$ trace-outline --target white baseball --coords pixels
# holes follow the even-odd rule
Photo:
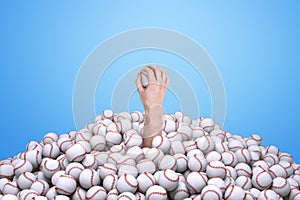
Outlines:
[[[289,183],[285,178],[281,177],[275,177],[273,180],[271,188],[275,192],[283,197],[287,196],[290,192],[290,190],[291,188]]]
[[[183,141],[184,149],[185,147],[185,152],[188,152],[194,149],[197,149],[198,148],[196,142],[192,140],[188,141]]]
[[[146,200],[146,198],[145,194],[140,192],[136,192],[135,194],[136,200]]]
[[[133,146],[133,147],[128,148],[126,152],[127,155],[135,159],[136,162],[138,162],[143,159],[144,159],[144,155],[145,157],[143,150],[142,151],[141,147],[137,146]]]
[[[262,191],[261,192],[258,196],[258,200],[272,200],[270,199],[274,200],[278,200],[279,199],[277,194],[273,190],[267,189]]]
[[[224,180],[218,177],[216,178],[212,178],[207,181],[207,184],[210,185],[214,185],[218,187],[222,192],[223,194],[227,188]]]
[[[145,193],[148,189],[150,187],[156,184],[155,179],[153,175],[147,172],[144,172],[142,173],[137,177],[138,185],[138,190],[142,192],[143,193]]]
[[[149,83],[148,80],[147,76],[145,74],[141,73],[141,79],[143,87],[147,87]]]
[[[201,172],[190,172],[186,177],[186,183],[189,190],[191,194],[195,194],[200,193],[203,188],[207,185],[208,178],[205,173]]]
[[[67,195],[71,195],[76,189],[77,184],[75,179],[72,176],[68,175],[61,175],[58,180],[55,187],[56,191],[58,194]]]
[[[1,197],[0,195],[1,200],[18,200],[18,197],[14,195],[10,194],[6,194],[8,195],[4,195]]]
[[[198,154],[200,157],[204,157],[204,155],[201,150],[197,149],[192,149],[194,150],[189,150],[191,151],[187,152],[187,154],[186,154],[188,159],[190,159],[191,156],[192,158],[194,154]]]
[[[94,134],[95,135],[99,135],[105,137],[106,131],[107,133],[107,128],[104,124],[100,123],[96,123],[98,124],[95,124],[92,131]]]
[[[288,161],[284,160],[280,160],[279,162],[279,166],[280,165],[285,169],[287,177],[291,176],[293,174],[294,170],[292,163]]]
[[[102,119],[112,119],[114,115],[114,112],[112,110],[106,109],[107,110],[103,110],[103,112],[101,114]]]
[[[279,150],[276,146],[272,145],[270,145],[266,147],[266,154],[270,154],[271,153],[277,155],[278,155],[279,151]]]
[[[86,198],[86,190],[80,187],[77,187],[75,191],[72,195],[72,197],[71,195],[72,200],[82,200],[85,196]]]
[[[58,180],[61,175],[66,175],[65,171],[63,170],[59,170],[61,171],[58,171],[52,175],[51,180],[52,185],[56,185],[56,184]]]
[[[261,172],[253,174],[252,179],[252,185],[258,189],[262,190],[266,189],[270,187],[272,183],[272,178],[270,174],[266,171],[261,171]]]
[[[27,189],[20,191],[18,195],[16,196],[18,196],[20,200],[31,200],[35,197],[39,196],[39,195],[36,191],[28,189]]]
[[[220,153],[226,152],[229,151],[228,145],[227,147],[228,142],[220,141],[216,143],[215,144],[215,150]]]
[[[142,159],[144,160],[140,160],[137,164],[137,167],[138,171],[140,174],[144,172],[148,172],[148,173],[152,174],[156,171],[156,167],[154,162],[152,160],[146,159]]]
[[[145,157],[145,158],[151,160],[157,165],[158,161],[163,157],[164,153],[162,152],[163,151],[157,148],[151,148],[146,152]]]
[[[160,186],[164,187],[167,191],[171,191],[175,189],[178,185],[178,182],[179,178],[177,173],[172,170],[168,169],[164,169],[162,173],[158,178],[158,182]]]
[[[120,144],[122,141],[122,134],[121,136],[120,132],[114,131],[107,131],[107,133],[105,137],[106,141],[106,144],[110,146],[117,145],[115,144]]]
[[[97,151],[103,151],[105,149],[106,143],[105,137],[101,135],[96,135],[92,136],[89,142],[90,142],[92,149],[92,150]]]
[[[240,141],[242,140],[234,139],[228,142],[228,146],[229,150],[234,152],[238,150],[238,149],[245,148],[244,144]]]
[[[123,155],[120,153],[113,153],[109,154],[106,160],[107,163],[111,163],[115,165],[117,165],[119,160]]]
[[[172,143],[171,141],[170,150],[170,154],[172,155],[176,155],[174,154],[180,153],[185,154],[185,149],[182,141],[173,141]]]
[[[56,142],[58,138],[58,135],[52,132],[47,133],[45,136],[44,136],[42,141],[43,141],[44,144],[54,142]]]
[[[203,136],[199,138],[198,138],[195,140],[197,144],[198,148],[199,149],[204,153],[206,154],[207,153],[213,150],[214,148],[214,142],[211,138],[210,136]]]
[[[78,180],[79,174],[84,170],[84,166],[82,164],[78,163],[74,162],[76,163],[71,163],[66,167],[65,171],[66,175],[70,175],[70,176],[74,177],[75,180]]]
[[[178,127],[177,132],[178,133],[180,134],[183,140],[183,141],[187,141],[191,139],[192,137],[192,129],[188,126],[182,126],[182,125]]]
[[[183,154],[179,154],[181,153],[173,155],[174,159],[175,158],[177,164],[177,168],[176,171],[179,172],[183,172],[187,170],[188,165],[188,161],[187,157]]]
[[[287,153],[283,152],[281,152],[280,151],[279,156],[280,161],[284,160],[288,162],[292,162],[292,160],[293,160],[291,155]]]
[[[49,188],[49,184],[46,181],[42,180],[38,180],[36,181],[31,185],[30,189],[35,191],[41,195],[45,195]]]
[[[217,200],[221,200],[223,195],[222,192],[217,186],[213,185],[208,185],[204,187],[201,192],[201,199],[204,200],[211,200],[215,199]]]
[[[205,131],[209,133],[213,130],[215,123],[213,120],[214,119],[209,118],[205,118],[201,120],[200,125]]]
[[[5,183],[3,187],[2,192],[5,195],[9,194],[16,195],[17,195],[19,191],[19,189],[16,182],[12,181],[8,181],[10,182]]]
[[[86,154],[84,158],[81,163],[82,163],[82,165],[86,168],[91,168],[96,169],[98,167],[98,163],[94,155],[92,154]]]
[[[170,195],[172,199],[177,200],[181,200],[189,197],[190,194],[188,189],[187,188],[186,184],[182,182],[179,182],[178,185],[178,187],[174,190],[170,192]]]
[[[138,174],[138,170],[136,166],[134,165],[130,165],[124,164],[123,166],[122,164],[118,171],[118,175],[119,177],[126,173],[126,174],[134,176],[136,178]]]
[[[201,137],[205,135],[206,133],[203,128],[199,127],[192,127],[192,135],[191,139],[193,139],[193,140]]]
[[[235,184],[245,190],[247,190],[251,188],[252,186],[251,179],[249,177],[245,176],[240,176],[235,180]]]
[[[138,111],[135,111],[130,113],[132,121],[133,122],[140,122],[144,121],[144,117],[143,113],[142,113]]]
[[[264,155],[263,160],[267,162],[271,165],[274,165],[278,163],[279,162],[279,158],[277,157],[278,156],[272,153],[268,153],[270,154],[265,154],[265,157]]]
[[[117,189],[114,189],[110,191],[107,193],[107,200],[116,200],[118,198],[119,192],[118,193]]]
[[[162,187],[158,185],[154,185],[150,187],[149,187],[147,191],[146,192],[146,199],[149,200],[156,200],[158,199],[163,200],[167,200],[168,198],[167,191]]]
[[[89,142],[90,141],[82,140],[79,140],[75,141],[75,143],[80,144],[84,147],[86,153],[90,153],[92,150],[91,146]]]
[[[37,169],[38,167],[41,163],[42,159],[42,155],[41,151],[37,150],[29,150],[25,153],[24,158],[27,160],[31,163],[34,169]]]
[[[124,134],[124,144],[125,144],[127,148],[129,148],[133,146],[141,146],[143,140],[141,136],[139,135],[137,131],[133,129],[131,129],[127,130]]]
[[[119,178],[116,185],[117,190],[121,193],[124,192],[129,192],[133,193],[137,190],[138,186],[138,184],[137,179],[133,176],[125,173],[120,177]]]
[[[176,130],[178,127],[178,123],[172,120],[166,120],[163,122],[162,129],[163,130],[167,133],[170,133],[176,131]]]
[[[238,163],[235,167],[236,172],[238,176],[244,176],[251,177],[252,175],[252,171],[249,165],[245,163]]]
[[[166,135],[166,136],[170,142],[171,143],[175,141],[182,141],[182,136],[177,132],[171,132]]]
[[[29,189],[32,183],[36,181],[36,178],[34,174],[30,172],[25,172],[23,173],[18,177],[17,182],[19,188],[22,189]],[[0,189],[1,191],[1,187]]]
[[[240,187],[235,185],[232,185],[228,187],[224,194],[224,199],[230,200],[243,199],[245,198],[246,194],[244,190]]]
[[[107,195],[107,193],[105,189],[103,187],[99,186],[93,186],[87,190],[86,194],[86,198],[90,200],[105,200]]]
[[[79,143],[75,143],[70,145],[66,148],[65,153],[69,162],[79,162],[83,160],[86,153],[86,149],[80,144]]]
[[[107,175],[112,174],[117,174],[117,169],[115,165],[111,163],[106,163],[98,167],[98,171],[97,169],[99,176],[102,178],[100,179],[104,179]]]
[[[47,159],[47,161],[46,159],[44,163],[43,161],[42,170],[44,174],[46,176],[44,177],[51,178],[52,175],[56,172],[60,170],[60,165],[59,161],[51,159]]]
[[[45,195],[48,199],[52,199],[59,194],[57,193],[56,189],[56,186],[52,186],[54,187],[49,188]]]
[[[14,172],[16,176],[18,176],[24,172],[31,172],[33,169],[33,167],[31,163],[27,160],[20,159],[15,165],[14,168]]]
[[[62,155],[58,156],[56,160],[59,161],[60,167],[62,170],[66,170],[65,169],[69,164],[69,160],[68,162],[67,158],[65,154],[60,154]]]
[[[164,155],[158,162],[158,169],[161,170],[166,169],[170,169],[174,171],[176,171],[177,167],[177,162],[175,158],[173,156],[169,155]]]
[[[116,188],[116,184],[118,179],[118,176],[115,174],[108,174],[103,180],[103,187],[108,191],[112,190],[112,189]]]
[[[274,165],[269,168],[269,172],[272,177],[272,178],[279,177],[287,178],[288,174],[287,170],[281,165],[280,164],[276,164]]]
[[[100,184],[100,179],[99,175],[95,170],[91,168],[87,168],[82,171],[81,172],[79,176],[79,183],[83,188],[87,189],[93,186]]]
[[[203,156],[202,158],[199,154],[195,154],[189,158],[188,161],[188,167],[190,171],[195,171],[199,172],[202,171],[202,172],[206,170],[208,162],[207,161]]]
[[[207,164],[206,172],[208,177],[211,178],[216,177],[225,178],[226,173],[226,169],[224,164],[222,162],[218,161],[212,161]]]
[[[10,178],[14,176],[14,165],[10,163],[6,163],[8,164],[0,164],[0,178]]]
[[[136,200],[136,198],[135,194],[134,194],[130,192],[121,192],[123,193],[119,194],[117,200]]]
[[[207,162],[216,161],[221,161],[222,159],[222,157],[220,153],[216,151],[212,151],[208,153],[205,155],[205,157],[207,161]]]
[[[132,129],[131,117],[129,113],[128,112],[129,117],[128,118],[119,120],[119,123],[117,124],[119,127],[119,129],[118,130],[122,133],[124,134],[127,130]]]
[[[237,158],[239,163],[248,163],[248,165],[251,161],[251,155],[248,149],[244,148],[241,148],[236,151],[235,152]]]
[[[117,162],[117,167],[119,168],[123,165],[134,165],[135,167],[136,163],[136,162],[134,158],[128,155],[125,155],[121,157]]]
[[[164,153],[167,153],[169,151],[171,143],[170,145],[170,142],[167,137],[159,135],[157,136],[155,136],[152,141],[152,147],[161,149]]]
[[[264,169],[265,170],[269,170],[269,166],[270,164],[268,162],[261,160],[258,161],[252,164],[252,168],[254,168],[258,166]]]
[[[235,181],[237,177],[237,174],[236,169],[230,166],[226,166],[225,169],[226,167],[226,176],[232,177]]]
[[[59,146],[58,146],[56,142],[50,142],[52,143],[47,143],[44,145],[42,153],[44,157],[46,157],[53,158],[53,159],[57,158],[60,152]]]

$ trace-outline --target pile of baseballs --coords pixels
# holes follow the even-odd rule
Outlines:
[[[293,162],[292,156],[287,153],[281,152],[275,145],[262,146],[262,138],[256,134],[252,134],[247,138],[225,131],[210,118],[200,118],[192,120],[189,116],[181,112],[163,115],[162,135],[154,137],[151,148],[142,147],[142,136],[144,124],[144,114],[140,112],[129,112],[115,113],[111,110],[105,110],[94,118],[94,122],[87,125],[83,129],[63,134],[47,133],[40,142],[30,141],[26,147],[26,151],[9,158],[0,161],[0,200],[43,200],[50,199],[99,200],[103,199],[134,200],[162,200],[166,199],[187,200],[216,200],[224,199],[231,200],[247,200],[284,199],[295,200],[300,199],[300,165]]]

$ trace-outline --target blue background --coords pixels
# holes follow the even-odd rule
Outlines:
[[[281,150],[292,154],[296,162],[300,163],[299,132],[300,96],[299,92],[300,52],[300,25],[300,7],[297,1],[274,2],[260,1],[243,2],[239,1],[211,1],[207,2],[193,1],[139,1],[112,1],[105,3],[98,1],[89,1],[85,3],[77,1],[43,1],[43,3],[36,1],[19,2],[15,1],[0,1],[0,8],[0,45],[1,70],[0,89],[1,93],[0,104],[1,135],[0,158],[10,157],[24,150],[27,142],[31,140],[41,140],[45,133],[52,131],[60,134],[75,129],[72,112],[72,92],[77,73],[83,61],[96,46],[111,36],[130,29],[146,27],[161,27],[175,30],[192,38],[205,48],[218,67],[224,83],[227,99],[227,111],[224,129],[230,132],[247,136],[253,132],[262,135],[264,145],[274,144]],[[202,116],[210,116],[210,97],[202,78],[193,76],[192,67],[174,55],[153,50],[146,50],[129,54],[118,59],[104,75],[98,86],[96,97],[96,107],[97,113],[110,106],[111,91],[121,76],[133,67],[146,63],[160,63],[170,66],[182,74],[198,92],[199,102]],[[175,112],[178,107],[178,99],[168,91],[163,107],[169,112]],[[142,108],[135,93],[130,100],[130,110]],[[117,73],[114,69],[121,69]]]

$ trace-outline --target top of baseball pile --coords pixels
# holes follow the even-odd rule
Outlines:
[[[138,111],[129,113],[127,112],[115,113],[111,110],[104,110],[101,114],[96,116],[93,122],[88,124],[81,130],[60,134],[51,132],[46,134],[41,141],[30,141],[26,146],[26,150],[12,157],[0,161],[0,200],[59,199],[112,199],[145,199],[149,200],[166,199],[183,199],[187,200],[196,199],[225,199],[229,200],[242,199],[300,199],[300,165],[294,162],[291,155],[280,151],[275,145],[263,146],[261,137],[255,133],[246,138],[224,130],[210,118],[202,118],[192,119],[182,112],[163,115],[162,134],[153,139],[151,148],[142,147],[144,122],[144,114]]]

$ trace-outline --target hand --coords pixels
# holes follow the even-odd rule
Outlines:
[[[164,97],[165,92],[169,83],[169,78],[163,70],[158,67],[154,66],[145,66],[137,76],[136,83],[137,89],[142,103],[144,107],[145,113],[145,121],[143,131],[143,147],[151,147],[153,138],[158,135],[162,135],[162,105]],[[141,78],[141,74],[145,75],[148,79],[148,83],[147,87],[143,87]]]
[[[140,98],[145,110],[145,112],[147,112],[152,108],[150,107],[158,106],[162,106],[163,101],[166,90],[169,83],[169,79],[165,72],[160,68],[156,66],[145,66],[137,76],[136,83],[137,88],[139,95]],[[143,87],[141,79],[141,74],[145,75],[147,77],[148,81],[148,85],[147,87]]]

